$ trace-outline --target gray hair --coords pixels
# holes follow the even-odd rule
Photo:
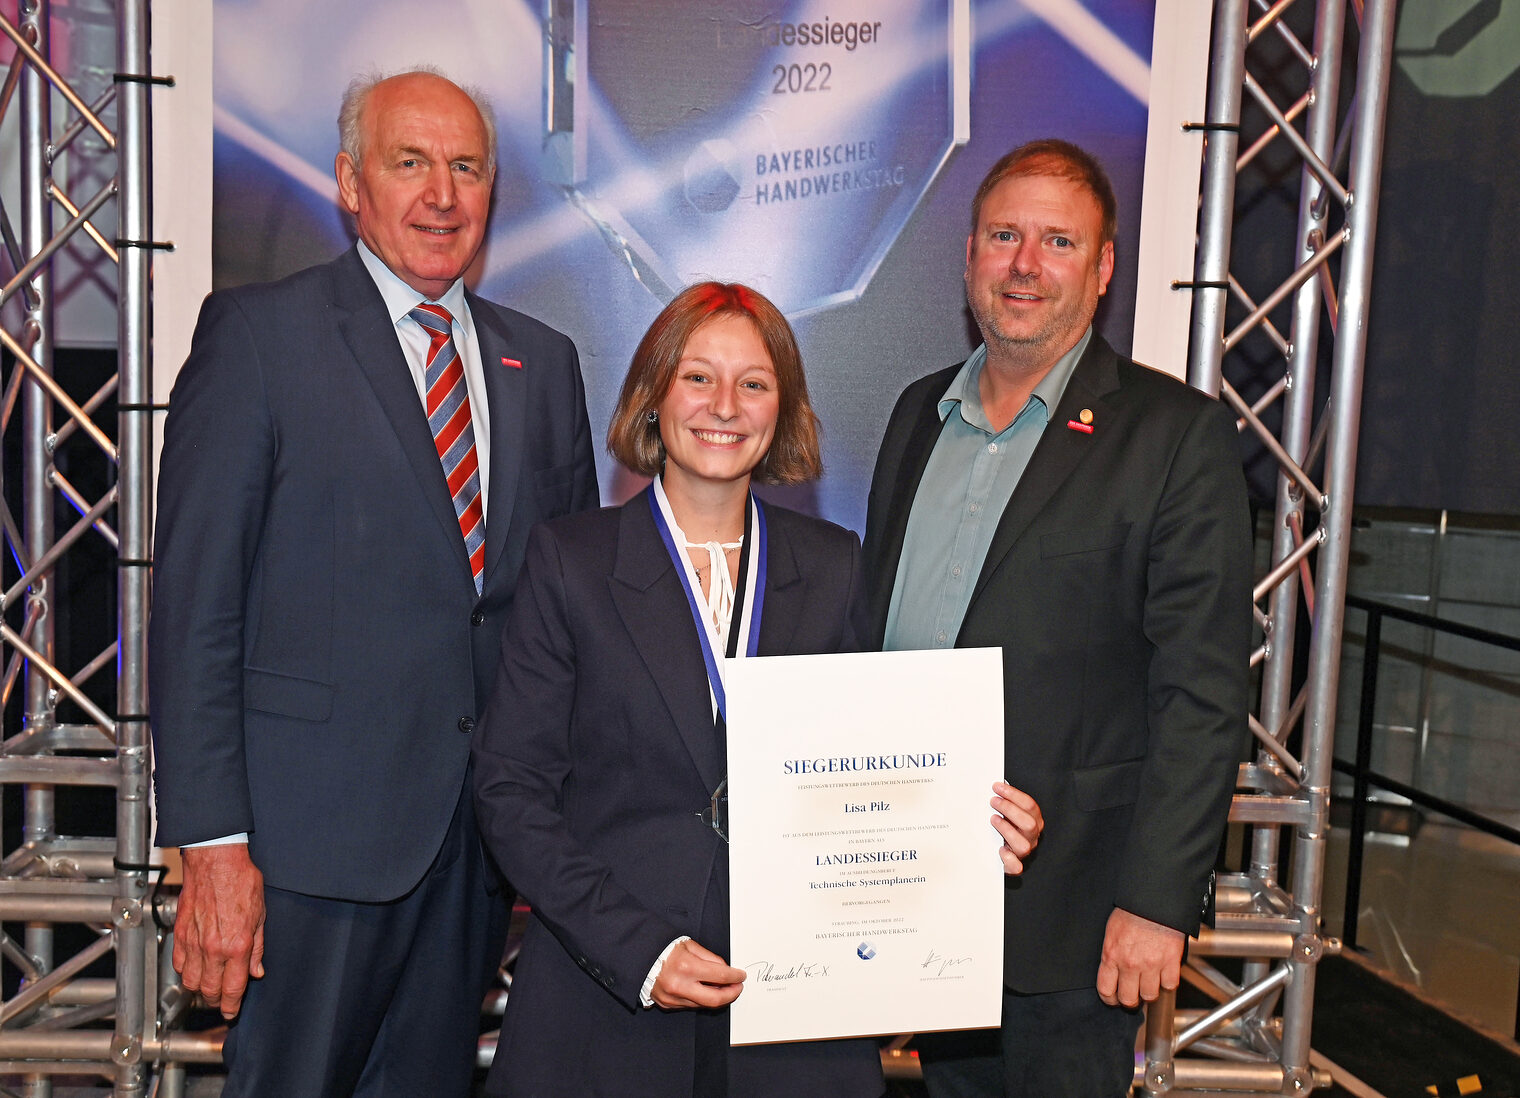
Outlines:
[[[389,74],[373,70],[353,78],[342,97],[338,119],[338,126],[341,151],[349,156],[357,169],[362,163],[363,142],[360,127],[361,116],[370,95],[377,85],[393,77],[417,73],[434,76],[452,82],[472,101],[480,115],[487,137],[489,169],[494,172],[496,164],[497,138],[493,108],[489,99],[481,89],[472,85],[460,85],[451,80],[441,69],[433,65],[418,65],[409,69]]]

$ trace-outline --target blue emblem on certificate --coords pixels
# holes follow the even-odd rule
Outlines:
[[[761,5],[751,0],[666,0],[658,20],[650,20],[644,0],[549,0],[543,172],[594,225],[641,282],[663,301],[699,277],[717,277],[753,284],[790,315],[857,298],[954,149],[970,139],[970,19],[967,0],[843,0],[823,14],[817,4],[788,0]]]
[[[862,941],[858,946],[856,950],[857,956],[862,960],[868,961],[876,956],[876,952],[869,942]]]

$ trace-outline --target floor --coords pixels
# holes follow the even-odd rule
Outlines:
[[[1431,816],[1415,823],[1413,837],[1372,836],[1365,849],[1356,945],[1364,957],[1396,980],[1492,1032],[1514,1039],[1520,983],[1520,847]],[[1343,936],[1347,842],[1344,830],[1332,832],[1325,877],[1324,923],[1328,934]]]

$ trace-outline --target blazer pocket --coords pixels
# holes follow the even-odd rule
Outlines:
[[[1077,769],[1073,775],[1074,801],[1080,809],[1091,812],[1132,804],[1137,800],[1144,759],[1135,760]]]
[[[569,512],[572,503],[578,464],[573,463],[536,470],[533,474],[534,498],[541,516],[555,516]]]
[[[325,721],[331,718],[335,690],[332,684],[274,672],[245,668],[243,676],[244,702],[245,709],[311,721]]]
[[[1108,550],[1123,546],[1133,523],[1124,522],[1111,525],[1092,528],[1087,527],[1050,532],[1042,535],[1040,539],[1041,557],[1048,558]]]

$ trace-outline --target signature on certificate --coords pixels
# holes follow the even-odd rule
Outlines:
[[[931,949],[925,961],[921,963],[921,967],[932,971],[934,975],[943,975],[956,967],[970,962],[972,957],[946,957]]]
[[[827,965],[817,962],[798,962],[784,968],[770,961],[757,961],[746,966],[748,971],[754,974],[754,978],[762,982],[781,982],[829,977],[829,970]]]

